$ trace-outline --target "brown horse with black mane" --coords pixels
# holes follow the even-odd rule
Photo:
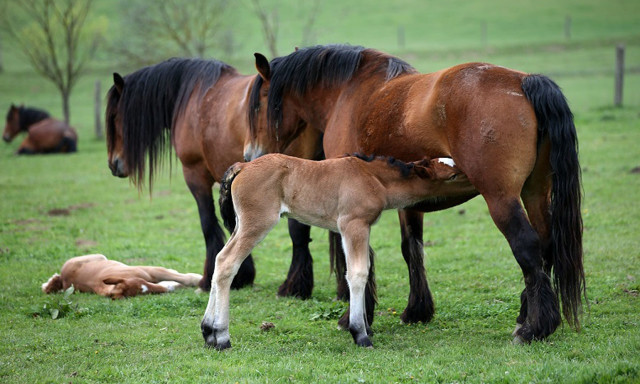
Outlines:
[[[358,155],[320,161],[311,161],[279,154],[270,154],[248,163],[236,163],[227,171],[221,184],[220,201],[221,212],[225,225],[233,234],[217,257],[210,298],[200,327],[206,344],[220,350],[231,347],[229,332],[229,292],[231,280],[243,261],[252,250],[274,227],[284,214],[302,222],[331,230],[341,234],[346,258],[346,278],[349,284],[350,302],[349,329],[356,345],[371,348],[370,331],[366,316],[365,290],[369,271],[368,247],[371,226],[377,221],[383,210],[402,208],[427,199],[468,193],[474,188],[450,159],[425,159],[409,164],[390,158],[377,158]]]
[[[219,182],[227,168],[232,164],[242,160],[243,147],[248,136],[247,104],[251,85],[257,76],[240,75],[232,66],[216,60],[186,59],[171,59],[155,65],[143,68],[124,77],[114,72],[114,86],[108,91],[106,113],[106,128],[109,166],[114,176],[129,177],[140,189],[147,172],[150,190],[156,169],[160,166],[171,143],[182,166],[185,181],[196,201],[206,246],[206,255],[203,278],[198,285],[207,292],[210,288],[215,257],[224,245],[224,234],[216,218],[212,187],[215,182]],[[308,297],[313,283],[312,278],[298,274],[290,274],[282,287],[279,294]],[[296,223],[291,223],[294,260],[300,259],[304,265],[310,264],[311,257],[308,248],[308,232],[301,231],[303,243],[297,242]],[[298,147],[284,150],[301,157],[316,157],[318,131],[308,130],[301,135],[310,135],[310,139],[301,140]],[[234,282],[234,289],[253,283],[255,272],[253,261],[250,257],[245,260]],[[304,147],[309,142],[316,147]]]
[[[529,74],[485,63],[462,64],[430,74],[421,74],[403,61],[376,50],[350,46],[318,46],[299,50],[269,62],[261,55],[256,53],[256,65],[260,76],[254,84],[250,111],[251,143],[245,148],[245,159],[252,159],[269,152],[279,152],[297,138],[299,130],[311,128],[323,132],[323,146],[327,159],[348,152],[360,152],[391,156],[407,161],[428,157],[451,157],[472,183],[476,190],[422,202],[399,212],[402,238],[402,252],[409,269],[411,290],[408,305],[401,317],[404,322],[429,321],[435,312],[423,265],[423,213],[452,207],[481,194],[487,203],[491,217],[508,242],[524,276],[525,288],[521,296],[521,306],[514,335],[518,341],[541,339],[553,333],[561,322],[560,303],[566,320],[578,330],[582,297],[585,293],[582,247],[581,189],[577,136],[571,111],[559,87],[546,76]]]
[[[27,137],[21,144],[16,153],[23,154],[62,153],[76,152],[77,148],[77,133],[74,129],[64,122],[51,118],[48,112],[34,108],[27,108],[23,106],[17,107],[12,104],[7,112],[5,129],[2,137],[5,142],[10,143],[20,132],[27,132]]]

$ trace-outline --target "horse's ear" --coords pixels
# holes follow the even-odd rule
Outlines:
[[[122,93],[124,86],[124,80],[122,76],[116,72],[114,72],[113,75],[114,85],[119,94],[123,94]]]
[[[258,72],[265,82],[270,80],[271,76],[271,69],[268,61],[265,56],[261,54],[256,52],[254,54],[256,61],[255,65]]]

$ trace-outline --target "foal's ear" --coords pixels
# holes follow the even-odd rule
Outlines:
[[[418,161],[413,163],[415,172],[418,177],[425,179],[433,179],[437,176],[431,166],[430,161],[426,159],[422,159],[424,160]]]
[[[122,93],[124,86],[124,80],[122,76],[116,72],[114,72],[113,75],[114,85],[119,94],[123,94]]]
[[[259,74],[265,82],[269,81],[271,77],[271,74],[270,65],[268,61],[265,56],[261,54],[256,52],[254,55],[256,60],[255,64],[257,70]]]

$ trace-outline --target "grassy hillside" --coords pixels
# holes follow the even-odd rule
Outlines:
[[[155,264],[195,273],[202,269],[204,247],[196,207],[177,164],[159,175],[152,198],[109,174],[105,144],[93,138],[94,82],[100,81],[105,95],[114,71],[128,73],[108,51],[103,50],[76,87],[72,99],[72,123],[80,132],[79,153],[68,156],[17,157],[13,155],[21,139],[0,146],[0,280],[5,286],[0,292],[0,382],[413,382],[640,382],[639,282],[640,278],[640,174],[630,172],[640,165],[640,3],[636,1],[529,1],[441,2],[406,0],[390,2],[325,0],[316,23],[316,43],[353,43],[392,52],[425,73],[465,61],[487,61],[529,72],[547,73],[561,85],[575,114],[580,143],[585,199],[583,204],[585,263],[589,299],[580,334],[564,326],[546,341],[518,347],[510,343],[524,281],[506,241],[492,223],[481,197],[455,208],[425,216],[426,268],[438,310],[431,324],[403,325],[399,319],[408,295],[408,276],[400,251],[398,219],[395,212],[386,212],[372,232],[380,300],[373,329],[375,350],[356,349],[348,333],[336,330],[337,318],[346,305],[335,301],[334,276],[330,275],[326,231],[312,229],[315,281],[312,300],[278,299],[274,296],[289,267],[291,248],[284,220],[254,252],[258,273],[254,287],[231,293],[231,333],[234,347],[225,354],[205,349],[198,326],[208,298],[189,289],[167,296],[149,296],[116,301],[79,293],[70,298],[79,309],[56,321],[42,314],[44,305],[57,304],[63,295],[45,296],[39,286],[71,256],[97,252],[131,264]],[[55,88],[34,73],[7,40],[2,41],[4,72],[0,74],[0,107],[7,108],[12,102],[45,108],[60,117],[61,103]],[[257,21],[244,2],[236,4],[227,18],[237,46],[233,55],[224,58],[212,51],[209,55],[231,63],[245,73],[253,73],[253,51],[266,52]],[[278,48],[283,55],[300,43],[307,4],[286,0],[278,9],[281,24]],[[614,47],[620,41],[627,46],[624,108],[613,108]],[[116,38],[119,24],[119,2],[95,1],[95,16],[108,18],[110,43]],[[571,39],[564,38],[565,16],[572,19]],[[269,333],[259,330],[263,320],[276,324]],[[404,28],[405,47],[398,46],[398,27]],[[486,22],[486,41],[481,34]]]

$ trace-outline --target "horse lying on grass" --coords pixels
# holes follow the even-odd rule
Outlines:
[[[59,274],[54,274],[42,287],[43,292],[48,294],[65,290],[73,285],[76,291],[85,292],[91,292],[114,299],[135,296],[139,294],[172,292],[179,286],[197,286],[202,276],[194,273],[183,274],[176,271],[161,267],[149,266],[129,266],[120,262],[108,259],[102,254],[92,254],[72,258],[65,262]]]
[[[473,189],[466,176],[458,169],[449,157],[406,163],[390,158],[376,158],[357,155],[321,161],[312,161],[271,153],[248,163],[236,163],[227,170],[220,187],[220,209],[225,225],[232,235],[216,258],[210,298],[200,327],[206,344],[220,350],[231,348],[229,332],[229,293],[232,280],[244,260],[252,250],[273,228],[284,214],[303,223],[328,229],[341,234],[346,257],[346,278],[349,286],[350,310],[348,327],[357,346],[371,347],[370,329],[366,319],[364,294],[369,272],[369,259],[368,255],[370,228],[379,218],[383,210],[404,208],[425,200],[436,199],[443,194],[466,193]]]
[[[34,108],[27,108],[23,106],[17,107],[12,104],[7,114],[5,128],[3,134],[3,140],[8,143],[12,141],[15,136],[22,132],[27,132],[27,136],[21,144],[16,152],[18,154],[64,153],[77,152],[77,132],[65,122],[51,118],[48,112]]]

